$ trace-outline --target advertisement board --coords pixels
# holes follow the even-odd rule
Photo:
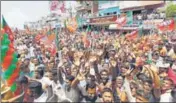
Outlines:
[[[111,16],[108,16],[95,18],[90,18],[90,23],[101,23],[104,22],[102,23],[109,22],[115,22],[117,18],[117,16],[115,15]]]
[[[105,9],[113,7],[115,7],[119,6],[120,1],[98,1],[98,9],[100,10],[101,9]]]

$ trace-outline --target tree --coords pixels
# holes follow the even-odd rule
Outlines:
[[[172,17],[176,16],[176,4],[173,4],[172,2],[168,4],[166,8],[166,16],[168,17]]]

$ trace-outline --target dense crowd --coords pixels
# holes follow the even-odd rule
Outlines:
[[[16,96],[8,89],[2,80],[1,87],[1,101],[4,102],[16,102],[14,101],[23,102],[176,102],[176,34],[169,35],[158,35],[156,34],[148,35],[132,39],[127,39],[125,36],[104,34],[99,31],[95,36],[94,32],[86,35],[89,42],[84,42],[84,33],[79,32],[73,33],[68,33],[63,31],[59,33],[59,46],[56,54],[52,55],[44,43],[35,40],[34,35],[18,34],[16,35],[14,44],[19,55],[20,67],[21,71],[19,77],[16,81],[18,85],[17,92],[15,92]]]

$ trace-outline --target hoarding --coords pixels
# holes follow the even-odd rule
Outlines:
[[[102,23],[109,22],[115,22],[117,18],[117,16],[115,15],[111,16],[108,16],[95,18],[90,18],[90,23],[101,23],[104,22]]]

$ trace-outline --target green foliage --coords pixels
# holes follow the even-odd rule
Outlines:
[[[166,16],[169,17],[174,17],[176,14],[176,4],[170,3],[171,4],[167,5],[166,12]]]

